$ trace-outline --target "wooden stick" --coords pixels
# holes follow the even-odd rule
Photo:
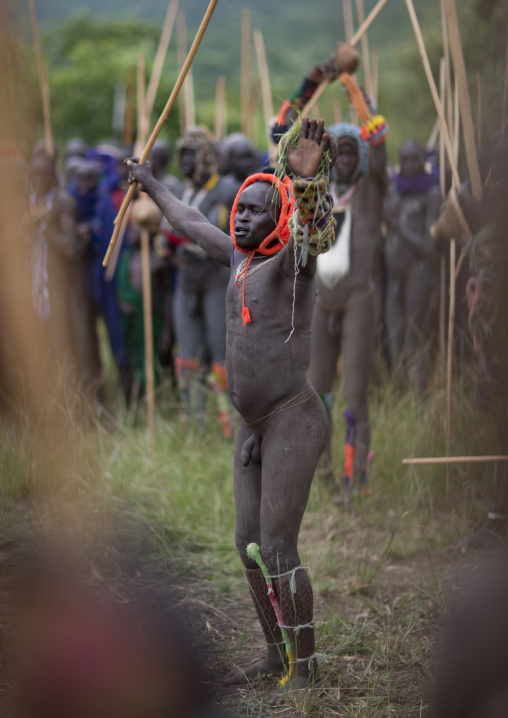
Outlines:
[[[341,102],[339,96],[334,94],[332,100],[333,110],[334,122],[338,124],[343,121],[343,115]]]
[[[440,261],[440,295],[439,318],[439,338],[440,356],[439,367],[440,381],[443,381],[445,375],[446,357],[446,319],[445,306],[446,295],[446,259],[443,254]],[[446,195],[446,176],[445,153],[443,134],[440,131],[439,144],[439,160],[440,188],[443,200]],[[440,62],[440,96],[442,105],[445,106],[446,98],[446,61],[443,57]]]
[[[134,149],[134,154],[137,155],[141,152],[146,141],[146,137],[148,130],[148,114],[146,113],[145,98],[145,68],[144,53],[138,54],[137,75],[137,125],[138,133]],[[111,260],[106,268],[104,275],[105,281],[112,281],[115,273],[123,242],[129,221],[130,217],[131,205],[129,205],[121,226],[120,231]]]
[[[109,263],[105,270],[104,276],[105,282],[111,282],[115,274],[124,238],[130,219],[131,209],[132,205],[129,205],[122,224],[118,238],[118,240],[116,244]]]
[[[248,115],[250,102],[250,31],[250,11],[243,8],[242,13],[241,40],[242,42],[241,51],[241,124],[243,133],[248,137],[249,119]]]
[[[49,96],[49,87],[42,58],[37,18],[34,0],[28,0],[31,20],[34,47],[39,83],[43,116],[46,154],[50,157],[54,157],[54,144],[51,127]]]
[[[211,0],[202,22],[169,99],[140,157],[140,162],[145,163],[160,132],[169,115],[198,49],[207,27],[217,4],[218,0]],[[130,187],[123,202],[119,212],[115,220],[115,228],[104,260],[102,265],[107,266],[117,240],[118,236],[125,213],[133,197],[137,183],[133,183]]]
[[[135,156],[139,156],[146,142],[147,130],[147,126],[146,122],[147,118],[145,110],[145,61],[144,54],[141,52],[138,56],[137,73],[137,137],[134,152]]]
[[[458,84],[456,79],[454,89],[454,117],[453,142],[453,146],[455,163],[458,167],[459,154],[460,142],[460,117],[461,117],[459,105],[459,99]]]
[[[374,90],[372,82],[372,77],[371,64],[367,32],[361,37],[362,55],[362,64],[364,73],[365,87],[368,94],[372,97],[374,97]],[[363,0],[356,0],[356,4],[358,20],[360,25],[364,22],[365,16]]]
[[[351,0],[342,0],[345,31],[345,36],[346,42],[350,42],[350,41],[354,34],[353,19],[352,5]]]
[[[264,43],[262,34],[260,29],[253,30],[253,35],[258,67],[259,75],[261,83],[261,88],[263,108],[265,127],[268,127],[274,114],[268,67]],[[268,136],[267,138],[269,154],[273,150],[274,144]]]
[[[145,109],[147,116],[147,122],[149,125],[150,116],[152,112],[166,56],[177,14],[179,0],[172,0],[169,4],[153,66],[145,101]]]
[[[468,463],[478,463],[504,461],[508,461],[508,456],[500,455],[489,455],[485,456],[456,456],[420,458],[409,458],[401,460],[403,465],[414,465],[437,464]]]
[[[195,125],[194,91],[193,88],[192,71],[190,68],[183,84],[183,92],[179,99],[180,122],[181,133],[187,129]],[[177,28],[178,32],[178,60],[181,67],[183,67],[186,55],[186,23],[184,10],[180,10],[178,14]]]
[[[477,101],[477,143],[479,147],[482,143],[482,94],[481,75],[479,70],[477,70],[476,75]]]
[[[379,57],[377,49],[373,47],[372,54],[372,88],[373,92],[372,96],[377,107],[378,99],[379,71]]]
[[[152,307],[151,288],[150,257],[149,232],[148,229],[142,227],[141,232],[142,285],[143,297],[144,333],[145,347],[145,364],[146,386],[147,408],[147,423],[150,448],[153,449],[155,437],[154,412],[154,380],[153,347]]]
[[[129,146],[133,143],[134,133],[134,79],[132,71],[132,68],[128,68],[126,80],[126,95],[124,121],[124,145]]]
[[[350,44],[354,46],[359,42],[379,13],[389,0],[379,0],[368,16],[350,40]],[[303,109],[302,116],[305,116],[309,114],[310,110],[326,89],[330,81],[326,78],[320,84],[313,95],[309,100],[307,104]]]
[[[255,77],[252,83],[250,98],[249,113],[248,134],[247,136],[251,139],[253,125],[255,120],[258,109],[261,96],[261,85],[259,77]]]
[[[444,4],[444,0],[441,0],[440,4],[441,14],[441,24],[443,48],[445,67],[445,78],[446,90],[445,92],[446,102],[443,102],[443,108],[446,108],[446,115],[449,133],[452,134],[453,124],[453,106],[451,77],[449,44],[445,11]]]
[[[43,64],[43,100],[45,136],[45,141],[46,153],[51,157],[55,157],[55,150],[51,124],[51,106],[49,80],[49,65],[46,63]]]
[[[367,31],[382,9],[386,4],[389,0],[378,0],[377,4],[374,7],[365,20],[360,26],[356,32],[351,39],[350,42],[351,45],[355,46]]]
[[[225,76],[219,76],[217,80],[216,93],[215,131],[214,134],[217,141],[223,140],[226,134],[225,129],[225,113],[226,105],[225,86],[226,80]]]
[[[440,119],[436,118],[431,132],[428,140],[425,146],[430,149],[434,148],[438,139],[439,131],[439,120]]]
[[[448,334],[447,361],[447,412],[446,435],[446,456],[450,456],[451,442],[451,438],[452,388],[453,348],[453,339],[455,312],[455,268],[456,246],[455,239],[450,240],[450,284],[449,311]],[[445,491],[446,497],[448,500],[450,491],[449,470],[447,466],[445,480]]]
[[[501,132],[501,139],[504,139],[504,134],[505,136],[508,114],[508,44],[507,47],[507,52],[505,74],[504,85],[503,106],[503,110]]]
[[[472,115],[466,71],[462,49],[455,0],[444,0],[444,4],[446,16],[450,47],[458,90],[461,117],[468,170],[473,197],[480,202],[483,197],[483,191],[476,152],[474,127]]]
[[[460,179],[456,165],[454,161],[453,149],[442,105],[441,104],[431,69],[421,31],[412,0],[406,0],[406,3],[416,38],[425,72],[431,93],[439,119],[445,145],[448,156],[451,169],[453,182],[456,187],[460,187]]]

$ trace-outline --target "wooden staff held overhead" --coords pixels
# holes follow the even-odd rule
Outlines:
[[[164,124],[167,120],[201,42],[217,4],[219,0],[211,0],[199,29],[168,101],[140,157],[140,163],[146,163],[155,142]],[[130,187],[123,202],[115,221],[115,226],[111,240],[103,262],[103,266],[107,266],[110,258],[115,246],[125,213],[133,197],[137,183],[134,182]]]
[[[462,49],[455,0],[444,0],[444,4],[450,45],[450,49],[455,72],[463,131],[467,163],[473,197],[478,201],[483,200],[483,191],[476,152],[474,127],[465,64]]]
[[[348,43],[354,46],[358,43],[367,31],[382,9],[389,0],[379,0],[368,16]],[[302,111],[302,116],[308,115],[313,106],[321,96],[327,87],[330,81],[328,78],[322,81],[309,101]]]
[[[242,41],[241,56],[241,111],[242,133],[249,136],[249,130],[250,90],[250,12],[246,9],[242,9],[242,26],[241,37]]]

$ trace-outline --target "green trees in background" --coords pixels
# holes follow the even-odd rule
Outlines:
[[[113,105],[116,87],[125,85],[129,71],[134,77],[138,54],[145,52],[148,79],[160,34],[161,26],[133,18],[99,19],[86,15],[78,15],[45,29],[44,54],[49,63],[54,134],[58,143],[78,134],[89,142],[96,142],[112,136]],[[381,13],[370,34],[371,45],[379,48],[380,61],[379,110],[388,117],[391,128],[389,148],[393,159],[401,142],[408,136],[426,142],[435,120],[435,112],[403,0],[392,0]],[[275,107],[295,88],[313,63],[325,59],[333,49],[335,40],[343,34],[339,14],[323,18],[323,14],[304,12],[296,2],[291,17],[271,2],[272,10],[262,25],[261,8],[252,10],[252,27],[260,26],[264,33],[271,76]],[[476,111],[476,71],[481,73],[483,92],[483,136],[487,136],[500,125],[508,22],[508,4],[502,0],[461,0],[458,5],[465,56],[471,82],[472,105]],[[235,0],[234,5],[227,3],[212,21],[194,64],[197,121],[213,127],[215,108],[215,84],[219,73],[227,76],[228,132],[240,130],[240,4]],[[426,0],[417,6],[428,51],[437,78],[442,49],[439,0]],[[153,120],[163,108],[177,75],[176,44],[173,37],[153,114]],[[329,91],[320,102],[320,112],[328,123],[334,121]],[[179,134],[178,113],[175,109],[164,132],[170,140]],[[190,42],[202,8],[187,8]],[[263,122],[260,116],[255,129],[257,142],[263,146]],[[306,30],[299,43],[295,34],[297,26]],[[347,105],[342,88],[336,88],[343,99],[342,106],[346,111]],[[257,70],[252,56],[252,72]],[[366,2],[367,11],[373,3]]]

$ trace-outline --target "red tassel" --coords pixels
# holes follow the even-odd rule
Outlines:
[[[251,322],[250,312],[247,306],[243,306],[242,311],[242,315],[243,323],[244,327],[246,324]]]

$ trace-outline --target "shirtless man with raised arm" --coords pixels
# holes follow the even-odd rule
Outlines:
[[[247,557],[246,545],[256,542],[275,582],[284,622],[289,631],[296,653],[296,672],[288,687],[305,688],[314,678],[315,653],[312,590],[308,576],[300,565],[297,542],[316,464],[328,438],[329,422],[322,402],[306,379],[310,356],[310,327],[315,295],[316,255],[328,249],[334,236],[330,203],[327,199],[330,140],[322,124],[305,118],[297,136],[286,144],[285,155],[297,197],[295,212],[291,217],[289,178],[259,173],[248,178],[237,195],[231,217],[231,237],[209,223],[200,212],[181,203],[153,178],[149,165],[129,161],[131,180],[136,180],[160,208],[172,226],[206,250],[214,259],[231,268],[226,300],[227,326],[226,364],[228,392],[242,419],[233,460],[236,514],[236,546],[244,566],[267,645],[266,658],[242,670],[234,670],[226,679],[229,684],[245,683],[262,673],[281,677],[284,669],[281,633],[267,593],[264,578],[256,563]],[[285,699],[279,690],[273,702]],[[312,197],[318,198],[313,208]]]

